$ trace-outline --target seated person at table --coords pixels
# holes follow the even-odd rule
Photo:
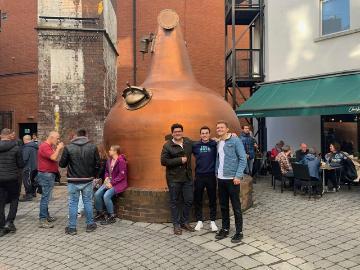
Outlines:
[[[275,160],[278,161],[282,172],[283,176],[291,178],[294,177],[293,170],[291,165],[289,159],[291,155],[291,149],[289,145],[286,145],[282,147],[282,151],[276,156]]]
[[[284,141],[280,140],[282,141],[279,141],[271,151],[271,159],[274,160],[279,153],[280,153],[282,148],[284,145]]]
[[[303,164],[308,166],[309,170],[310,177],[319,180],[320,178],[319,174],[320,168],[320,160],[316,155],[316,151],[312,148],[311,147],[308,151],[308,152],[304,157],[299,163]]]
[[[330,147],[330,151],[327,155],[326,153],[325,158],[326,162],[330,167],[335,168],[340,168],[338,172],[336,171],[338,170],[326,170],[326,185],[327,185],[329,179],[331,181],[333,189],[333,191],[337,191],[340,187],[337,182],[337,174],[341,175],[340,174],[341,167],[343,166],[343,160],[347,158],[344,153],[340,151],[340,147],[339,143],[331,143],[329,149]]]
[[[105,175],[105,179],[103,184],[95,193],[95,207],[97,211],[97,214],[94,221],[101,221],[100,224],[105,225],[110,224],[116,222],[116,216],[114,212],[114,208],[112,200],[112,197],[116,194],[123,192],[128,187],[127,178],[127,162],[124,155],[120,154],[120,146],[116,145],[110,146],[109,155],[110,157],[106,164]],[[107,215],[105,215],[104,208],[104,204],[105,204]]]
[[[306,144],[305,143],[301,143],[300,145],[300,149],[295,152],[295,155],[296,159],[295,157],[296,162],[299,162],[303,160],[305,156],[308,152],[309,151]]]

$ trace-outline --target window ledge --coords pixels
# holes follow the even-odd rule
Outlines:
[[[330,34],[319,37],[314,39],[314,42],[318,42],[321,41],[335,38],[352,34],[360,32],[360,28],[355,28],[357,29],[352,29],[343,31]]]

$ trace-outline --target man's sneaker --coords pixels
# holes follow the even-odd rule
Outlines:
[[[7,222],[4,227],[4,230],[8,233],[14,233],[16,232],[16,228],[13,222]]]
[[[76,228],[73,228],[65,227],[65,233],[71,235],[76,235],[77,233],[77,232]]]
[[[200,231],[203,227],[203,222],[202,221],[198,221],[196,227],[195,225],[195,230],[198,231]]]
[[[50,216],[47,218],[47,220],[50,224],[51,223],[56,221],[57,219],[57,218]]]
[[[177,235],[182,235],[182,229],[180,227],[176,226],[174,226],[174,234]]]
[[[241,241],[243,237],[243,233],[241,231],[240,233],[236,233],[231,239],[232,244],[233,243],[237,243],[241,242]]]
[[[25,202],[32,201],[33,200],[33,196],[31,194],[29,195],[24,195],[23,197],[19,198],[19,202]]]
[[[217,235],[214,237],[218,240],[219,240],[223,239],[227,237],[229,233],[229,230],[221,229],[215,234]]]
[[[87,232],[89,233],[95,231],[97,227],[97,224],[96,223],[93,223],[88,225],[87,224],[86,231]]]
[[[115,215],[111,215],[107,217],[102,221],[99,223],[102,225],[108,225],[116,222],[116,217]]]
[[[1,237],[7,234],[8,233],[4,228],[0,228],[0,237]]]
[[[104,213],[105,212],[97,212],[96,217],[95,215],[94,220],[95,222],[104,221],[106,217]]]
[[[54,226],[54,225],[50,223],[45,219],[46,220],[40,220],[39,223],[39,228],[47,229],[55,227]]]
[[[212,232],[217,232],[218,230],[218,228],[215,222],[216,221],[211,221],[210,223],[210,227]]]
[[[184,224],[182,224],[181,227],[183,229],[190,232],[194,232],[195,230],[190,224],[186,223]]]

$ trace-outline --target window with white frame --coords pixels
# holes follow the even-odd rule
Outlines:
[[[326,35],[350,29],[350,0],[321,0],[321,31],[322,35]]]

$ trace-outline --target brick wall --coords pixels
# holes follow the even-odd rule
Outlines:
[[[1,52],[0,63],[0,111],[13,111],[13,128],[18,132],[18,123],[29,123],[37,121],[37,109],[38,105],[37,86],[37,34],[34,28],[36,27],[37,1],[20,0],[12,1],[0,0],[0,11],[7,14],[7,19],[2,21],[1,25],[0,40],[0,48]],[[23,74],[13,74],[27,72]]]
[[[116,31],[116,17],[109,1],[104,1],[104,8],[100,15],[100,20],[80,22],[73,20],[65,20],[61,22],[54,20],[39,20],[39,39],[38,43],[39,49],[39,136],[44,138],[46,132],[55,128],[59,130],[66,142],[70,134],[80,127],[88,129],[89,137],[96,143],[102,143],[103,123],[116,95],[116,53],[113,42]],[[39,13],[45,16],[55,16],[61,10],[61,16],[98,17],[98,1],[91,0],[85,1],[83,6],[73,1],[61,1],[53,0],[49,2],[44,0],[39,8]],[[62,27],[57,26],[60,22]]]

